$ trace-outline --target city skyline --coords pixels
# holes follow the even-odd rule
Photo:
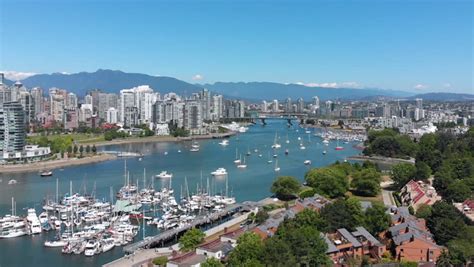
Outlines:
[[[401,5],[390,1],[376,2],[369,1],[348,3],[320,1],[314,3],[300,2],[296,5],[283,1],[274,5],[268,2],[233,2],[228,5],[218,2],[183,2],[173,3],[165,1],[156,3],[144,2],[137,4],[122,2],[113,5],[108,1],[79,3],[2,1],[2,37],[0,53],[0,70],[5,71],[8,77],[38,73],[94,71],[100,68],[120,69],[124,71],[174,77],[192,83],[211,83],[219,81],[270,81],[284,83],[299,83],[309,86],[392,89],[423,93],[443,91],[461,93],[472,93],[472,3],[468,1],[445,2],[441,1],[423,1]]]

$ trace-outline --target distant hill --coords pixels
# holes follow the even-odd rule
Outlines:
[[[199,91],[201,87],[170,77],[159,77],[136,73],[126,73],[121,71],[111,70],[104,70],[100,69],[95,72],[83,72],[71,74],[54,73],[52,74],[40,74],[29,77],[21,81],[26,86],[30,88],[37,86],[47,89],[54,87],[62,88],[80,95],[85,95],[86,92],[95,89],[100,89],[105,92],[112,92],[116,93],[123,89],[130,88],[141,85],[148,85],[161,93],[175,92],[182,95],[188,94]]]
[[[213,84],[206,84],[203,86],[213,91],[221,93],[231,97],[241,98],[248,98],[262,100],[264,99],[268,100],[275,99],[282,100],[289,97],[295,100],[300,97],[309,100],[314,96],[318,96],[321,100],[334,99],[362,99],[371,96],[404,97],[408,97],[414,94],[402,91],[374,89],[333,88],[319,87],[311,87],[295,84],[285,84],[269,82],[217,82]]]
[[[451,93],[447,93],[441,92],[439,93],[428,93],[415,95],[410,97],[410,99],[421,98],[424,100],[437,101],[474,101],[474,94],[469,94]]]

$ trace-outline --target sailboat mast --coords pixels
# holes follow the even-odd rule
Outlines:
[[[60,203],[58,202],[59,200],[58,201],[59,195],[58,197],[59,191],[58,178],[56,178],[56,204]]]

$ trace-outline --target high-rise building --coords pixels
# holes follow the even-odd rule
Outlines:
[[[285,112],[292,112],[293,110],[292,106],[292,102],[291,98],[287,98],[285,102]]]
[[[204,90],[200,91],[198,96],[202,107],[201,108],[202,116],[203,120],[210,120],[211,118],[211,92],[207,89],[202,89]]]
[[[4,82],[4,74],[2,73],[0,73],[0,104],[1,104],[5,102],[10,102],[11,100],[11,91],[9,87]]]
[[[304,102],[303,98],[299,98],[297,102],[297,112],[300,113],[304,112],[305,105]]]
[[[318,96],[315,96],[311,99],[313,99],[313,105],[315,109],[319,109],[320,105],[320,101]]]
[[[120,122],[124,123],[126,114],[125,113],[126,109],[129,108],[136,107],[135,104],[135,93],[133,89],[125,89],[120,91]]]
[[[211,119],[215,121],[217,121],[221,118],[223,117],[223,96],[221,95],[214,95],[212,96],[211,115]]]
[[[119,102],[117,94],[109,93],[99,93],[98,96],[98,106],[97,110],[99,118],[103,120],[107,120],[107,113],[110,108],[114,108],[118,113],[118,102]]]
[[[25,114],[24,110],[22,106],[19,102],[5,102],[0,105],[0,152],[8,152],[21,151],[26,144],[25,123]]]
[[[93,107],[93,99],[92,95],[88,94],[84,97],[84,104],[92,105]]]
[[[114,124],[118,122],[118,110],[113,107],[110,107],[107,111],[106,115],[106,119],[107,123],[109,123]]]
[[[64,108],[65,100],[63,94],[58,93],[54,93],[50,91],[50,113],[54,121],[61,122],[63,121],[64,115]]]
[[[34,106],[34,111],[35,119],[37,115],[43,112],[44,112],[44,101],[43,90],[39,87],[35,87],[31,89],[31,95],[33,100]]]
[[[276,100],[273,100],[273,104],[272,109],[273,112],[279,112],[279,104],[278,100],[274,99]]]
[[[184,119],[183,124],[185,129],[189,130],[192,132],[199,131],[202,127],[203,118],[202,117],[202,106],[200,102],[198,101],[193,100],[189,100],[185,102],[184,109]]]
[[[268,104],[265,100],[263,101],[262,102],[262,109],[261,107],[262,112],[267,112],[268,110]]]
[[[30,93],[26,91],[20,91],[19,93],[18,100],[22,106],[25,112],[25,123],[26,125],[30,125],[35,119],[35,110],[33,98],[32,98]]]
[[[67,96],[65,109],[66,108],[70,110],[74,110],[77,109],[78,104],[78,100],[77,95],[71,92]]]

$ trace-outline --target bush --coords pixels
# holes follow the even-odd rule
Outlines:
[[[154,259],[153,259],[152,263],[155,265],[162,266],[166,266],[167,262],[168,262],[168,258],[165,256],[162,256],[158,257]]]

